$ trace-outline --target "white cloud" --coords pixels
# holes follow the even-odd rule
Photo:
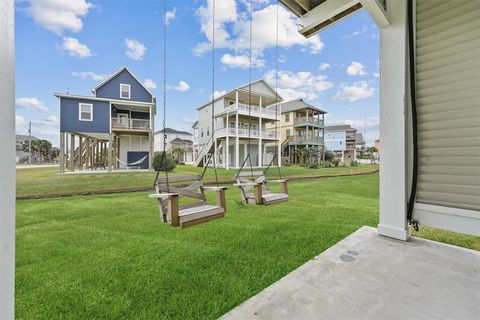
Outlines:
[[[354,102],[358,100],[367,98],[375,96],[375,89],[369,86],[366,81],[359,81],[350,86],[343,84],[341,86],[341,90],[337,92],[333,99],[334,100],[345,100],[350,102]]]
[[[56,116],[52,115],[39,122],[42,124],[48,126],[55,126],[59,123],[59,119]]]
[[[125,54],[131,59],[134,60],[138,60],[136,61],[142,60],[145,54],[147,48],[143,44],[138,41],[134,39],[130,39],[126,38],[124,41],[126,48]]]
[[[213,94],[214,99],[215,99],[226,94],[226,91],[224,90],[220,90],[222,91],[214,91],[214,96]],[[211,95],[210,98],[211,100]]]
[[[280,70],[277,75],[278,79],[278,91],[281,97],[286,101],[301,98],[305,98],[310,100],[314,100],[318,98],[318,95],[333,87],[333,83],[327,80],[327,77],[323,75],[316,75],[306,71],[294,73],[290,71],[284,71]],[[270,70],[265,75],[265,79],[270,85],[275,86],[275,70]]]
[[[85,79],[89,78],[94,81],[100,81],[104,79],[105,79],[105,75],[101,74],[96,74],[98,73],[87,71],[89,72],[72,72],[71,75],[75,77],[77,77],[81,79]]]
[[[180,81],[177,85],[172,88],[172,89],[177,91],[184,92],[190,89],[190,85],[186,82],[184,81]]]
[[[50,31],[57,34],[62,34],[66,31],[75,32],[81,31],[83,27],[83,22],[81,18],[86,16],[93,5],[85,0],[28,0],[29,6],[25,9],[27,14],[30,15],[37,24]]]
[[[44,103],[37,98],[35,97],[24,97],[22,98],[18,98],[15,100],[17,109],[18,108],[29,109],[34,109],[43,112],[47,112],[48,108],[44,105]]]
[[[26,124],[27,123],[24,117],[18,115],[17,114],[15,118],[16,122],[16,125],[17,129],[21,127],[24,127]]]
[[[198,119],[190,118],[182,118],[182,122],[187,123],[185,124],[193,125],[197,120]]]
[[[365,33],[368,31],[368,27],[365,26],[358,30],[356,30],[349,35],[346,35],[342,37],[345,39],[347,39],[355,37]]]
[[[347,74],[351,76],[358,75],[367,75],[365,66],[361,63],[356,61],[352,61],[352,63],[347,68]]]
[[[373,75],[375,78],[379,78],[379,73],[378,72],[374,72]]]
[[[321,63],[319,67],[318,68],[319,71],[324,71],[332,67],[331,66],[331,65],[327,63]]]
[[[216,3],[215,31],[215,41],[216,48],[222,48],[234,50],[238,54],[249,50],[250,44],[249,40],[250,36],[250,19],[248,15],[239,13],[236,0],[223,0]],[[262,8],[254,9],[252,25],[254,33],[252,40],[252,49],[255,55],[261,57],[264,50],[276,46],[277,21],[276,18],[277,7],[274,3]],[[278,6],[279,21],[278,32],[278,43],[280,47],[287,48],[298,45],[308,49],[310,53],[315,54],[320,53],[324,45],[319,35],[315,35],[307,39],[298,33],[297,19],[292,13],[282,6]],[[207,6],[201,6],[197,11],[201,26],[201,30],[208,41],[198,43],[194,50],[195,54],[200,55],[211,50],[213,20],[212,22],[212,0],[208,0]],[[254,8],[268,3],[268,1],[259,0],[255,1]],[[256,33],[255,30],[261,30]]]
[[[221,58],[221,62],[231,68],[240,68],[245,69],[250,67],[250,61],[249,56],[245,55],[231,55],[227,53],[228,54],[224,54]],[[252,67],[257,68],[263,68],[265,65],[265,60],[261,59],[257,58],[259,57],[252,56]]]
[[[157,85],[154,80],[150,79],[146,79],[143,81],[143,85],[148,89],[156,89],[157,87]]]
[[[172,11],[167,11],[165,15],[165,24],[167,25],[171,24],[169,23],[174,20],[176,16],[176,8],[174,7]]]
[[[362,130],[365,129],[378,128],[379,124],[379,118],[377,117],[367,117],[369,118],[359,119],[348,119],[344,121],[344,124],[348,124],[352,126],[354,128]]]
[[[87,45],[80,43],[78,39],[73,38],[69,37],[64,37],[63,40],[62,49],[68,52],[68,54],[74,57],[80,58],[84,58],[89,57],[92,55],[90,50]]]

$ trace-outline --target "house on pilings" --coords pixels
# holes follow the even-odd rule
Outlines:
[[[122,67],[92,89],[93,96],[85,96],[59,93],[53,94],[59,99],[60,105],[60,172],[88,169],[108,169],[108,170],[133,168],[144,169],[152,169],[154,116],[156,112],[156,98],[127,67]]]

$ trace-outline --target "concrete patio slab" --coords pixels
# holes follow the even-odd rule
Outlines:
[[[394,319],[480,319],[480,252],[417,238],[404,242],[380,236],[375,228],[363,227],[351,235],[223,316],[222,319]]]

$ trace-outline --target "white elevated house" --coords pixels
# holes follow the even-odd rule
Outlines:
[[[279,150],[267,150],[266,146],[279,141],[279,133],[266,130],[266,125],[280,120],[281,106],[274,105],[282,100],[276,91],[263,80],[258,80],[249,84],[244,85],[215,98],[214,103],[210,102],[198,108],[198,120],[194,125],[194,166],[204,166],[211,154],[215,154],[217,167],[229,168],[240,168],[249,154],[252,166],[257,167],[268,166],[274,158],[274,154]],[[215,117],[212,123],[212,111]],[[250,160],[246,165],[250,166]]]

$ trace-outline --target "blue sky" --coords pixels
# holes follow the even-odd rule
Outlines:
[[[58,146],[59,126],[59,104],[53,93],[67,91],[73,94],[91,95],[90,90],[103,78],[126,64],[161,101],[163,81],[163,1],[121,0],[117,1],[83,0],[19,0],[16,5],[17,133],[24,133],[31,120],[33,135],[48,139]],[[307,40],[297,33],[296,18],[280,5],[278,84],[279,92],[285,100],[301,98],[328,111],[327,124],[349,123],[365,134],[368,145],[378,138],[378,100],[379,44],[378,29],[364,10]],[[212,19],[211,0],[182,1],[170,0],[168,4],[168,43],[167,68],[168,100],[167,125],[179,129],[190,129],[192,121],[196,118],[196,107],[210,99],[212,93],[211,78],[212,58],[211,41]],[[247,83],[249,79],[249,0],[216,0],[216,47],[215,51],[216,81],[215,90],[217,94]],[[263,78],[275,85],[276,1],[254,0],[253,19],[253,80]],[[158,129],[161,123],[161,104],[155,121]]]

